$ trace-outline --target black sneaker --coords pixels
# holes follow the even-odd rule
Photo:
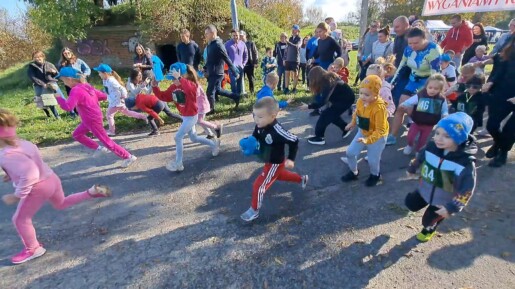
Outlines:
[[[290,93],[290,90],[287,88],[285,88],[283,92],[286,96],[287,95]]]
[[[496,157],[497,156],[499,152],[499,149],[495,144],[491,146],[487,151],[485,155],[486,157],[491,159],[492,158]]]
[[[154,130],[152,131],[147,135],[150,136],[155,136],[160,135],[159,131]]]
[[[238,98],[234,100],[235,102],[235,107],[233,108],[237,109],[239,106],[242,96],[240,95],[238,95]]]
[[[508,152],[506,151],[499,151],[497,155],[488,165],[491,167],[500,167],[506,164]]]
[[[349,182],[358,180],[359,172],[358,170],[358,174],[355,174],[351,171],[350,170],[347,174],[341,177],[341,181],[344,182]]]
[[[352,132],[352,130],[347,130],[349,131],[343,131],[342,136],[343,139],[347,138]]]
[[[308,114],[311,116],[319,116],[320,114],[319,110],[317,109],[314,110]]]
[[[318,145],[325,145],[325,139],[321,137],[315,137],[317,136],[308,138],[308,142],[311,144]]]
[[[215,136],[211,134],[212,135],[207,135],[206,138],[209,139],[214,139]]]
[[[293,89],[292,89],[291,93],[296,94],[297,93],[297,89],[295,88]]]
[[[215,128],[216,137],[219,139],[221,136],[223,132],[223,124],[220,124],[218,128],[216,130]]]
[[[372,187],[382,183],[381,175],[380,174],[376,176],[371,174],[367,180],[366,179],[365,185],[368,187]]]

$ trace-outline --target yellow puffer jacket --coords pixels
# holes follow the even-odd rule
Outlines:
[[[369,104],[365,105],[361,98],[357,100],[356,110],[352,118],[352,124],[356,125],[360,128],[365,140],[364,144],[372,144],[379,140],[379,139],[387,136],[389,131],[389,125],[387,119],[388,112],[387,110],[387,106],[384,100],[378,97],[377,100]]]

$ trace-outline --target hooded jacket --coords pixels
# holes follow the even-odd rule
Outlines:
[[[388,136],[389,126],[387,119],[387,114],[388,114],[385,101],[379,96],[377,100],[365,106],[360,97],[356,104],[356,110],[352,118],[352,123],[358,126],[365,139],[364,144],[373,144],[381,138]]]
[[[31,62],[28,67],[28,75],[32,82],[37,86],[43,87],[45,85],[51,82],[57,82],[57,79],[53,78],[57,75],[57,68],[51,63],[46,61],[41,65],[39,65],[34,62]],[[51,73],[50,70],[56,71],[55,73]]]
[[[476,175],[475,158],[472,156],[478,151],[474,136],[469,136],[468,140],[464,143],[460,145],[456,151],[445,154],[443,149],[439,149],[433,141],[429,142],[424,149],[417,153],[416,157],[409,165],[408,172],[414,174],[420,166],[420,176],[418,190],[420,194],[429,205],[436,206],[441,205],[446,207],[447,211],[451,214],[459,212],[465,207],[472,196],[476,185]]]
[[[83,123],[87,125],[94,124],[98,125],[98,124],[102,125],[103,118],[103,114],[98,101],[103,101],[107,99],[107,95],[103,92],[94,88],[94,87],[87,83],[80,83],[73,87],[70,92],[69,98],[65,99],[61,97],[56,97],[57,102],[62,109],[66,111],[71,111],[76,108]]]
[[[468,27],[467,23],[463,20],[461,24],[458,28],[452,28],[448,31],[444,40],[442,41],[441,46],[444,51],[452,50],[456,53],[464,53],[467,48],[472,45],[473,41],[473,36],[472,29]]]

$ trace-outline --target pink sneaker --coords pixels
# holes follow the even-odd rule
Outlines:
[[[45,249],[41,246],[39,247],[33,251],[31,251],[27,249],[25,249],[18,254],[14,256],[10,259],[13,264],[21,264],[44,255],[46,253],[46,249]]]
[[[109,187],[101,185],[94,185],[87,191],[90,196],[94,198],[110,197],[112,196],[112,192]]]

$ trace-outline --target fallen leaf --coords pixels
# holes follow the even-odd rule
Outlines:
[[[362,263],[364,264],[370,261],[373,257],[372,255],[369,255],[367,256],[362,259]]]
[[[387,268],[391,266],[392,264],[393,266],[393,262],[391,261],[389,261],[384,264],[384,268]]]
[[[284,263],[277,257],[274,258],[274,259],[276,263],[281,264],[279,265],[284,265]]]
[[[511,255],[511,253],[506,251],[505,251],[501,253],[501,257],[505,258],[509,258]]]
[[[407,228],[412,229],[416,229],[414,226],[410,225],[406,225]]]
[[[108,229],[103,227],[101,228],[99,228],[98,231],[100,235],[106,235],[108,233]]]

